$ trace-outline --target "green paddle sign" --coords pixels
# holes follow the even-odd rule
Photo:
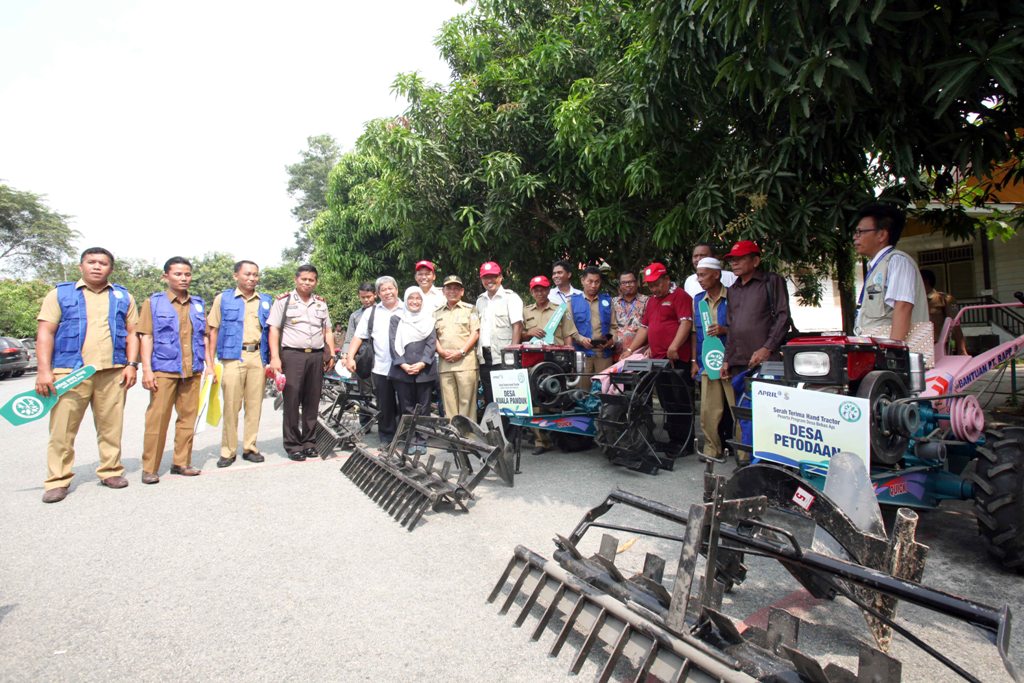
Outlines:
[[[56,394],[45,397],[40,395],[33,389],[14,396],[0,408],[0,416],[7,420],[12,426],[20,426],[44,417],[58,401],[59,397],[93,375],[96,371],[94,366],[90,365],[81,368],[54,382]]]
[[[709,380],[718,380],[721,376],[721,372],[724,362],[724,346],[720,338],[716,336],[710,336],[707,332],[712,325],[709,306],[706,297],[699,302],[698,307],[702,326],[704,330],[704,336],[701,347],[702,363]]]

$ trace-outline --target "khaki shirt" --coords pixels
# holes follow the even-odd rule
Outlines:
[[[594,299],[588,299],[584,293],[580,295],[589,303],[591,328],[592,332],[591,338],[598,338],[602,337],[602,330],[600,318],[600,305],[601,301],[600,296],[595,295]],[[613,337],[618,328],[618,323],[617,318],[613,312],[611,316],[609,335]],[[566,313],[571,317],[571,310]]]
[[[440,357],[439,372],[472,371],[478,369],[478,360],[472,348],[467,349],[467,344],[471,336],[480,329],[480,321],[473,306],[463,301],[459,301],[452,309],[447,304],[434,312],[435,326],[438,348],[448,350],[467,350],[466,356],[458,361],[449,362]]]
[[[325,332],[329,332],[332,327],[326,302],[321,296],[313,295],[305,303],[294,289],[292,292],[279,296],[272,306],[268,321],[269,325],[281,329],[281,348],[306,349],[322,349],[325,345]]]
[[[249,344],[260,343],[262,336],[262,330],[259,323],[259,311],[260,301],[258,293],[254,291],[252,295],[245,300],[245,308],[243,326],[243,344]],[[208,327],[219,329],[221,325],[221,309],[223,293],[215,295],[212,303],[207,321]],[[235,298],[245,296],[237,287],[234,292]]]
[[[164,293],[171,303],[177,314],[179,323],[179,343],[182,353],[182,374],[159,371],[154,371],[154,376],[175,378],[190,377],[194,374],[193,369],[192,336],[193,331],[189,310],[191,299],[190,295],[181,300],[173,295],[169,291]],[[153,336],[153,322],[150,298],[146,298],[142,306],[137,330],[139,334]]]
[[[110,301],[108,291],[112,286],[108,283],[98,293],[87,287],[85,281],[80,279],[75,285],[76,289],[82,290],[85,300],[87,320],[85,337],[81,351],[83,365],[92,365],[99,371],[116,367],[123,367],[122,364],[113,365],[113,341],[110,334],[110,323],[109,319]],[[44,297],[37,320],[58,325],[61,319],[61,312],[56,287]],[[129,294],[129,305],[126,317],[126,325],[129,330],[138,325],[138,312],[134,298]],[[53,370],[70,371],[72,368],[53,368]]]
[[[543,310],[535,303],[524,307],[524,342],[532,341],[526,337],[526,332],[537,327],[543,330],[560,306],[549,300]],[[572,317],[572,313],[567,302],[565,311],[554,333],[554,344],[571,345],[572,341],[579,336]]]

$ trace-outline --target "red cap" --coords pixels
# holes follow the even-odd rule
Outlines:
[[[423,268],[427,268],[434,272],[436,269],[434,263],[428,260],[420,260],[415,264],[414,271]]]
[[[501,268],[497,263],[488,261],[482,264],[479,271],[480,278],[486,275],[501,275]]]
[[[531,279],[529,283],[529,289],[533,290],[534,287],[541,287],[550,288],[551,285],[549,280],[546,276],[540,275]]]
[[[734,244],[731,250],[725,255],[725,259],[742,257],[751,254],[761,254],[760,250],[758,246],[755,242],[748,240],[743,240]]]
[[[643,269],[643,280],[647,283],[653,282],[667,274],[667,269],[665,265],[659,262],[653,262]]]

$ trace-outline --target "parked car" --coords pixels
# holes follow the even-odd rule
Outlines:
[[[37,371],[37,358],[35,349],[36,345],[36,340],[33,338],[24,338],[20,340],[29,352],[29,365],[27,370],[32,371]]]
[[[5,379],[9,377],[21,377],[29,367],[29,351],[20,340],[7,337],[0,337],[0,379]]]

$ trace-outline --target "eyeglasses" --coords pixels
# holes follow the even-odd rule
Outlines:
[[[867,229],[855,229],[853,232],[853,237],[858,238],[869,232],[874,232],[880,230],[880,228],[869,228]]]

